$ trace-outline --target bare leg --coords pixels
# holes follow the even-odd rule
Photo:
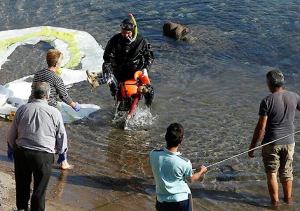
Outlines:
[[[278,188],[277,177],[277,173],[267,173],[267,181],[269,193],[271,200],[272,204],[274,204],[278,203],[279,199],[278,194]]]
[[[284,195],[284,200],[287,204],[291,204],[292,202],[291,198],[292,192],[292,181],[285,181],[287,182],[282,182],[283,191]]]
[[[137,105],[139,101],[140,95],[137,94],[133,95],[133,97],[134,99],[131,105],[130,110],[127,116],[128,121],[131,117],[132,117]]]

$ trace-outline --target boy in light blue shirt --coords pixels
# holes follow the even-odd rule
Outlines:
[[[180,152],[178,150],[180,145],[183,140],[184,134],[184,130],[181,124],[173,123],[167,129],[165,137],[167,143],[167,147],[162,150],[154,150],[150,152],[149,162],[152,168],[152,171],[155,179],[156,185],[156,193],[157,197],[156,206],[156,210],[161,211],[191,211],[191,201],[190,196],[191,192],[186,182],[187,181],[191,183],[198,180],[203,173],[204,175],[207,171],[206,167],[201,164],[193,175],[192,170],[192,165],[189,159],[182,157]]]

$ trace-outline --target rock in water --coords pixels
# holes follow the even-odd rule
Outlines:
[[[169,23],[165,23],[163,27],[163,35],[174,39],[178,41],[182,40],[185,41],[188,39],[187,34],[189,33],[189,29],[186,27],[180,24],[175,23],[171,22],[167,22]]]
[[[235,170],[231,167],[233,166],[227,165],[225,166],[220,167],[220,169],[222,173],[223,174],[219,175],[216,179],[218,181],[229,181],[235,179],[236,174],[237,174]]]

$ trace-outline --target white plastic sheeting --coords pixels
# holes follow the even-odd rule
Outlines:
[[[88,69],[94,72],[101,72],[103,60],[103,49],[89,33],[75,30],[56,27],[42,26],[38,27],[35,27],[23,29],[4,31],[0,32],[0,76],[1,74],[1,68],[4,63],[8,61],[8,58],[19,45],[34,45],[41,41],[47,42],[55,48],[63,53],[62,70],[61,77],[66,85],[72,84],[86,80],[86,76],[85,71]],[[31,92],[31,84],[25,80],[34,76],[32,75],[7,83],[4,86],[0,85],[0,114],[8,114],[12,111],[15,111],[19,106],[27,101]],[[82,110],[76,113],[72,108],[64,103],[59,102],[58,107],[62,114],[65,123],[82,118],[99,109],[99,106],[90,104],[82,104]],[[82,69],[75,69],[80,65]]]

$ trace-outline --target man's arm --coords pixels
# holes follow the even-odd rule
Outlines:
[[[71,107],[75,106],[71,103],[74,103],[70,96],[69,95],[62,79],[60,77],[56,79],[55,83],[55,87],[59,96],[60,99],[68,105],[72,106]]]
[[[204,165],[200,165],[196,170],[196,172],[191,176],[193,177],[189,177],[188,180],[191,184],[192,183],[196,181],[198,181],[202,174],[206,174],[207,173],[207,169]]]
[[[77,113],[81,108],[80,104],[76,102],[76,103],[72,100],[68,93],[63,81],[60,77],[59,80],[58,79],[55,83],[57,84],[55,86],[58,94],[59,94],[60,99],[71,107],[72,107]]]
[[[142,51],[143,56],[145,60],[144,65],[142,69],[147,69],[147,71],[149,71],[154,60],[154,57],[152,47],[144,37],[144,43]]]
[[[297,106],[297,110],[300,111],[300,102],[298,102]]]
[[[15,145],[15,141],[18,137],[18,129],[17,120],[18,112],[17,112],[11,124],[8,132],[7,139],[8,146],[10,149],[14,149]]]
[[[7,152],[7,156],[9,160],[13,161],[14,159],[14,154],[15,142],[18,137],[18,132],[17,117],[18,113],[17,113],[14,118],[11,125],[10,126],[7,138],[7,148],[8,146]]]
[[[113,70],[112,65],[115,60],[115,52],[112,41],[111,39],[107,44],[106,48],[105,49],[103,57],[104,61],[103,66],[102,64],[102,69],[103,73],[113,73]]]
[[[265,132],[266,124],[267,124],[267,120],[268,116],[259,116],[259,118],[255,129],[253,135],[252,141],[249,147],[249,151],[250,150],[256,147],[259,141],[262,139]],[[248,152],[248,156],[250,157],[254,157],[254,150]]]
[[[58,124],[57,128],[56,137],[56,147],[57,153],[61,154],[67,152],[68,148],[67,143],[67,136],[63,121],[61,114],[60,113],[57,115],[60,115]]]
[[[300,112],[300,98],[298,94],[296,92],[295,95],[296,93],[297,105],[297,110],[299,110]]]

